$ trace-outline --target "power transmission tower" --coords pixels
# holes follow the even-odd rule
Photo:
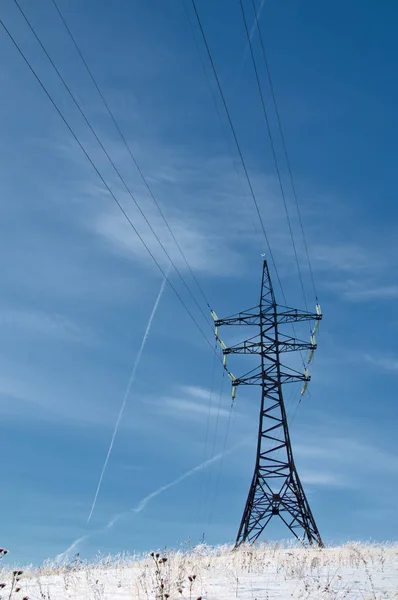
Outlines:
[[[260,354],[260,365],[236,380],[231,374],[234,398],[237,385],[261,385],[261,403],[256,461],[254,473],[236,541],[236,547],[245,542],[253,542],[258,538],[273,516],[279,516],[294,535],[304,543],[323,545],[321,538],[298,475],[293,456],[282,389],[283,384],[302,381],[304,394],[310,378],[307,366],[302,373],[281,364],[281,353],[306,350],[310,352],[307,364],[311,361],[316,346],[315,334],[322,316],[319,305],[317,305],[315,314],[279,305],[276,302],[267,263],[264,259],[260,301],[256,307],[223,319],[218,319],[215,314],[216,337],[220,341],[224,355],[224,366],[227,354]],[[259,327],[259,333],[239,344],[231,347],[226,347],[219,337],[218,328],[224,325],[242,325]],[[315,320],[310,343],[303,342],[282,333],[283,324]]]

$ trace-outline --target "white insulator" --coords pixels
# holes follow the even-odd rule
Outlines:
[[[308,382],[306,381],[303,386],[302,390],[301,391],[301,395],[305,395],[304,394],[306,391],[308,386]]]

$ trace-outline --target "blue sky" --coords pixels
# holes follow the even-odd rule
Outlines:
[[[123,395],[162,277],[2,29],[0,35],[1,117],[0,162],[1,192],[0,406],[2,422],[2,512],[1,545],[10,549],[10,560],[37,561],[63,552],[78,537],[89,535],[78,547],[82,555],[175,546],[186,541],[217,543],[234,540],[251,478],[256,440],[258,396],[239,389],[229,428],[230,388],[225,380],[217,419],[222,375],[209,348],[170,288],[166,288],[152,327],[91,523],[85,524]],[[396,33],[398,10],[392,1],[377,7],[372,2],[298,3],[267,1],[263,7],[261,21],[323,314],[309,392],[296,412],[291,429],[296,462],[320,530],[326,542],[396,539],[398,532],[394,512],[398,470],[395,424],[398,410],[395,402],[398,371],[396,302],[398,297],[397,209],[394,161],[397,127]],[[59,0],[60,7],[212,307],[221,317],[253,305],[258,298],[264,243],[189,1],[186,6],[196,40],[195,44],[182,0],[104,3]],[[289,305],[301,307],[303,300],[246,41],[238,2],[197,3],[257,197]],[[205,305],[110,120],[50,1],[20,2],[24,10],[167,249],[205,311]],[[6,1],[1,16],[157,259],[166,267],[167,261],[11,0]],[[274,114],[271,119],[309,304],[315,305]],[[222,450],[240,445],[219,461],[153,498],[139,514],[130,513],[102,532],[113,516],[136,508],[142,499]],[[210,340],[212,331],[174,273],[170,278]],[[245,358],[234,357],[229,366],[236,376],[248,370]],[[238,340],[236,330],[222,332],[226,342]],[[275,529],[270,537],[287,536],[284,530]],[[212,406],[207,430],[209,395],[212,388]],[[260,57],[257,37],[252,38],[256,55]],[[267,102],[270,94],[261,68]]]

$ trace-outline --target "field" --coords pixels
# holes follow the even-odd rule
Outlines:
[[[236,598],[244,600],[320,599],[329,600],[352,599],[387,600],[398,599],[398,545],[370,545],[350,543],[345,546],[308,549],[266,544],[260,544],[254,547],[242,547],[235,552],[228,546],[215,547],[199,546],[191,550],[137,556],[125,555],[103,558],[94,563],[77,562],[73,564],[56,565],[49,562],[40,568],[22,567],[23,573],[15,576],[4,564],[1,573],[1,581],[6,584],[0,592],[0,599],[14,598],[34,600],[136,600],[227,600]]]

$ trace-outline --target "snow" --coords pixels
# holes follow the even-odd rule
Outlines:
[[[199,546],[190,551],[166,552],[153,556],[134,556],[126,555],[104,558],[94,563],[58,566],[49,562],[39,568],[26,567],[19,583],[22,590],[12,596],[21,599],[27,596],[31,600],[160,600],[164,600],[169,593],[169,600],[227,600],[236,598],[242,600],[283,600],[287,599],[348,600],[398,600],[398,545],[370,545],[350,543],[345,546],[307,549],[265,544],[242,547],[236,551],[226,546],[214,548]],[[3,567],[1,574],[2,579],[7,585],[2,592],[4,598],[8,598],[12,574]]]

